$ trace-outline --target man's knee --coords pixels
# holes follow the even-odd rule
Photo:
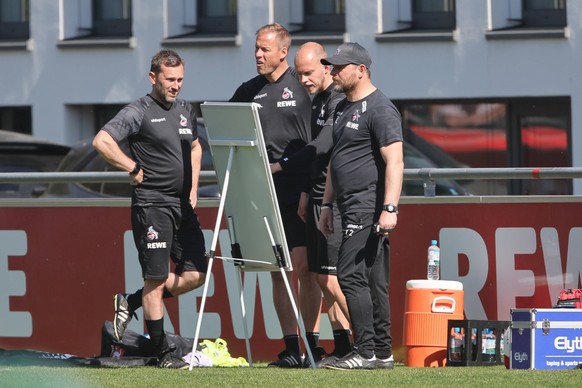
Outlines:
[[[185,281],[186,287],[188,290],[192,290],[198,288],[203,285],[206,279],[206,274],[201,272],[193,271],[186,271],[180,275]]]

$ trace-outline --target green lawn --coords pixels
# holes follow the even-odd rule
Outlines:
[[[191,373],[187,370],[164,370],[153,367],[129,368],[50,367],[0,366],[0,387],[171,387],[253,387],[257,386],[274,387],[370,387],[393,386],[421,387],[429,386],[452,387],[558,387],[581,386],[582,370],[543,371],[509,370],[502,366],[474,367],[414,368],[397,365],[394,370],[360,371],[347,371],[300,369],[282,369],[266,368],[264,364],[257,364],[252,368],[206,368],[194,369]]]

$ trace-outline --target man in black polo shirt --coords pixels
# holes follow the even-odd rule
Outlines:
[[[403,171],[403,157],[401,115],[390,100],[371,83],[370,76],[371,59],[366,49],[356,43],[344,43],[338,47],[333,57],[322,59],[321,63],[333,66],[332,72],[335,88],[344,92],[347,97],[336,106],[333,130],[334,147],[331,156],[323,202],[330,204],[335,197],[342,217],[343,239],[340,248],[338,262],[338,279],[347,302],[354,335],[354,351],[337,361],[328,363],[325,367],[333,369],[393,369],[392,340],[390,329],[390,312],[388,296],[389,270],[389,250],[388,235],[397,225],[398,203],[402,187]],[[332,209],[323,207],[319,227],[326,236],[333,232]]]
[[[197,191],[202,151],[198,138],[195,116],[190,103],[177,98],[184,80],[184,63],[178,54],[171,50],[162,50],[152,57],[149,76],[152,87],[151,93],[126,106],[110,121],[104,126],[94,139],[93,144],[103,158],[111,164],[128,172],[133,181],[131,216],[134,240],[137,248],[145,287],[132,294],[118,294],[114,296],[114,333],[117,341],[121,341],[125,330],[136,309],[143,306],[145,322],[153,350],[158,357],[158,366],[164,368],[188,368],[188,364],[172,354],[173,348],[167,341],[164,330],[164,298],[180,295],[204,284],[207,267],[204,238],[194,210],[197,203]],[[117,143],[125,140],[129,142],[130,156],[124,153]],[[170,274],[170,258],[176,265],[175,272]]]
[[[287,56],[291,41],[290,33],[278,23],[262,26],[256,34],[255,56],[257,76],[239,86],[230,100],[232,102],[254,102],[260,104],[259,114],[268,156],[271,163],[285,160],[295,153],[310,141],[310,98],[297,79],[295,69],[288,65]],[[294,270],[298,276],[300,286],[299,299],[299,306],[306,329],[308,341],[312,349],[318,347],[321,292],[315,274],[308,272],[305,233],[305,224],[296,213],[301,193],[306,184],[309,172],[308,168],[290,171],[284,170],[273,175],[275,188]],[[281,272],[272,272],[273,290],[273,299],[284,337],[285,350],[279,354],[279,359],[268,365],[277,367],[298,368],[303,367],[297,324]],[[292,280],[290,272],[287,279]]]

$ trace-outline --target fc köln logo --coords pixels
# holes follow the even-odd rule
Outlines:
[[[187,126],[188,122],[188,119],[186,117],[181,114],[180,115],[180,125],[184,127]]]
[[[148,240],[154,240],[158,239],[158,232],[152,227],[154,226],[150,226],[147,231],[146,237],[147,235]]]
[[[285,99],[293,98],[293,92],[287,87],[285,87],[282,94],[282,98]]]

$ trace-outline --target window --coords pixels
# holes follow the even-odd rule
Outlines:
[[[162,41],[162,46],[187,46],[198,45],[207,46],[230,45],[240,45],[240,37],[238,33],[238,0],[174,0],[164,2],[164,11],[167,15],[164,19],[164,37]]]
[[[484,167],[570,167],[572,163],[570,141],[570,103],[568,98],[546,99],[516,99],[500,102],[485,102],[479,101],[443,103],[408,103],[402,106],[405,142],[415,147],[432,160],[437,167],[445,168]],[[572,180],[546,179],[539,180],[487,180],[459,181],[466,190],[475,195],[547,195],[568,195],[572,193]]]
[[[567,25],[566,10],[566,0],[523,0],[522,5],[522,25],[525,27],[564,27]]]
[[[381,12],[377,34],[374,40],[381,42],[446,41],[456,41],[456,5],[455,0],[381,0]]]
[[[29,17],[29,0],[0,0],[0,40],[26,40],[30,38]]]
[[[197,10],[198,20],[196,28],[198,33],[221,33],[236,34],[238,30],[237,25],[237,0],[197,0]]]
[[[343,33],[345,30],[345,0],[304,0],[304,30],[309,31],[337,31]]]
[[[92,20],[93,18],[92,33],[93,36],[111,36],[128,37],[132,35],[132,0],[93,0],[92,7]]]
[[[422,30],[453,30],[456,28],[455,13],[455,0],[412,0],[412,28]]]
[[[31,107],[0,107],[0,129],[15,131],[21,133],[28,134],[32,134],[32,111]]]
[[[491,3],[490,11],[488,17],[488,30],[486,34],[486,39],[560,38],[566,38],[567,17],[566,10],[566,0],[498,0]]]

